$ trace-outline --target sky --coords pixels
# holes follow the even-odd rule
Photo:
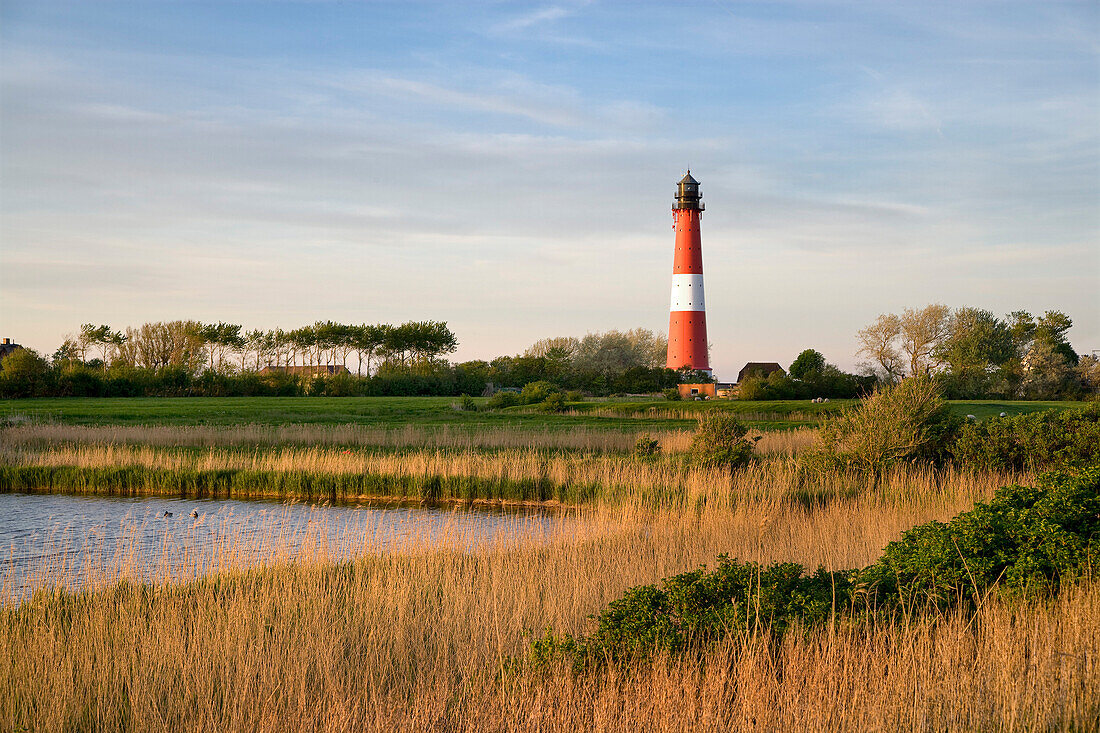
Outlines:
[[[1068,338],[1081,354],[1100,348],[1100,4],[1093,2],[562,2],[72,2],[0,0],[0,335],[49,354],[85,321],[121,328],[159,320],[228,321],[250,328],[291,328],[321,320],[366,323],[446,320],[461,342],[455,361],[518,353],[539,338],[640,327],[666,332],[673,249],[670,209],[677,180],[690,168],[706,202],[702,235],[711,362],[719,379],[732,379],[747,360],[789,362],[810,346],[844,369],[857,366],[856,332],[881,314],[936,302],[993,312],[1062,310],[1075,321]]]

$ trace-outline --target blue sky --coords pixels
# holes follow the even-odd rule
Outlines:
[[[719,378],[731,377],[746,360],[790,362],[802,348],[816,347],[841,366],[855,366],[855,332],[881,313],[938,302],[995,311],[1063,309],[1076,321],[1070,339],[1083,354],[1100,347],[1100,10],[1096,3],[741,3],[428,3],[230,2],[58,3],[1,1],[0,8],[0,329],[3,335],[48,352],[83,321],[123,326],[164,319],[228,320],[251,328],[292,327],[324,318],[352,322],[446,319],[460,338],[459,360],[516,353],[538,338],[640,326],[665,331],[672,260],[671,199],[675,183],[690,166],[704,194],[703,244],[712,360]]]

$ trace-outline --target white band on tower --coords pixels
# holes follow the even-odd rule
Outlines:
[[[674,274],[672,282],[670,312],[695,311],[705,311],[703,280],[703,274]]]

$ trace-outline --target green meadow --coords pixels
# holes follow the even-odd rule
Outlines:
[[[349,424],[391,428],[410,426],[445,426],[474,429],[520,427],[550,430],[571,430],[579,427],[633,432],[648,429],[687,429],[692,427],[698,412],[716,410],[735,412],[752,428],[771,430],[813,426],[853,402],[845,399],[816,405],[807,400],[672,402],[661,399],[614,399],[570,403],[565,413],[547,414],[530,407],[514,407],[501,410],[484,410],[485,399],[475,398],[479,411],[462,411],[458,397],[249,397],[197,398],[58,398],[7,400],[0,402],[0,419],[75,425],[168,425],[172,426],[283,425],[290,424],[341,425]],[[1010,414],[1071,407],[1075,402],[995,401],[952,401],[951,408],[960,415],[972,414],[980,419],[1004,413]]]

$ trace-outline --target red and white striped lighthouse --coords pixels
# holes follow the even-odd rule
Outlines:
[[[700,199],[699,184],[688,172],[678,183],[673,215],[675,233],[675,252],[671,294],[667,360],[667,368],[676,369],[686,366],[696,370],[710,371],[708,354],[700,231],[701,212],[706,208]]]

